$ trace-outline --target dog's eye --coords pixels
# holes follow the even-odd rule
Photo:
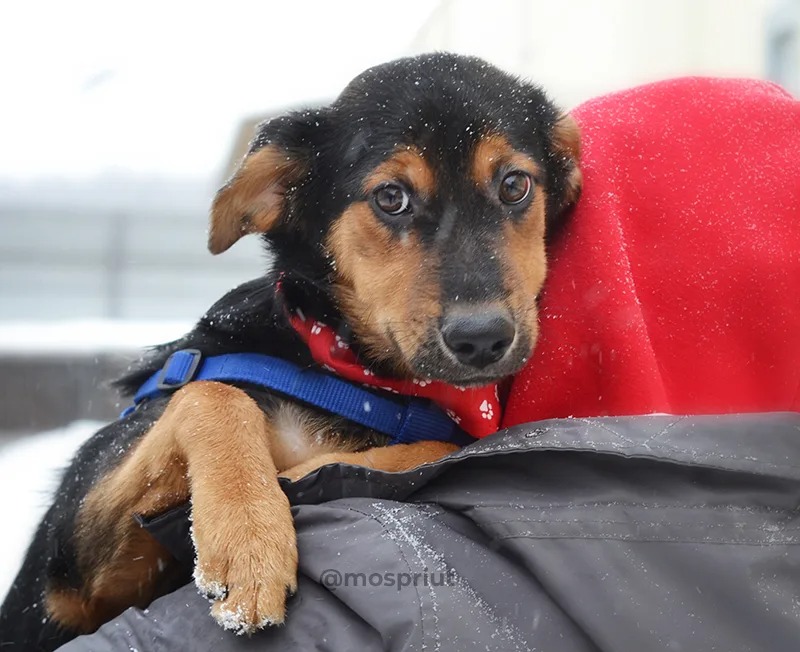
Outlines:
[[[529,196],[531,190],[532,184],[530,176],[524,172],[515,171],[505,175],[500,184],[499,193],[499,197],[503,203],[511,205],[519,204]]]
[[[380,210],[390,215],[395,216],[406,212],[410,210],[410,198],[408,192],[400,186],[391,184],[380,187],[376,190],[374,194],[375,201]]]

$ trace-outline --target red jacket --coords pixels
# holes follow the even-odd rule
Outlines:
[[[515,379],[504,416],[504,426],[551,417],[664,413],[719,413],[800,409],[800,104],[776,85],[758,81],[687,78],[653,84],[591,100],[573,112],[583,131],[583,197],[550,253],[550,274],[541,302],[541,337],[531,362]]]

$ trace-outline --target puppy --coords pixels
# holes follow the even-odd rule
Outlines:
[[[193,349],[207,356],[236,353],[267,354],[308,369],[320,367],[292,320],[312,320],[332,329],[370,375],[426,384],[436,382],[470,391],[510,376],[527,363],[538,335],[536,298],[546,277],[546,241],[580,193],[579,133],[573,120],[556,109],[541,90],[476,59],[446,53],[403,59],[369,69],[350,83],[331,106],[272,119],[260,126],[242,164],[212,202],[209,242],[211,253],[221,254],[245,234],[260,234],[273,262],[268,275],[235,289],[215,304],[186,337],[152,351],[119,385],[131,394],[178,350]],[[289,504],[278,483],[279,473],[296,480],[324,463],[345,462],[396,472],[438,459],[456,447],[436,440],[388,446],[389,438],[375,430],[246,382],[195,381],[140,403],[134,412],[99,431],[79,450],[66,472],[0,613],[0,644],[10,649],[51,650],[80,633],[90,632],[131,605],[140,607],[188,580],[187,570],[139,526],[133,515],[153,516],[191,499],[196,586],[212,600],[211,613],[223,626],[243,634],[284,620],[286,598],[296,589],[297,552]]]

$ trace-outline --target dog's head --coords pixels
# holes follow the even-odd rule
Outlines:
[[[315,111],[292,114],[262,123],[239,169],[217,195],[212,208],[209,247],[214,254],[224,251],[245,233],[261,232],[273,253],[277,269],[300,266],[309,280],[324,286],[369,359],[392,367],[399,375],[418,376],[463,385],[487,383],[517,372],[529,357],[538,336],[536,299],[546,275],[545,239],[563,211],[576,201],[580,190],[579,135],[575,121],[559,112],[542,91],[480,60],[448,54],[434,54],[399,60],[373,68],[354,79],[332,105]]]

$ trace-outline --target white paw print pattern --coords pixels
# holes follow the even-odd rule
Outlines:
[[[317,335],[321,333],[322,329],[322,325],[318,322],[314,322],[311,329],[311,335]]]
[[[446,412],[447,416],[457,424],[461,424],[461,417],[458,416],[453,410],[447,409]]]
[[[345,349],[349,348],[347,344],[342,338],[341,336],[337,335],[335,336],[336,346],[340,349]]]
[[[494,410],[492,405],[487,401],[489,400],[485,400],[480,404],[480,409],[482,418],[489,420],[493,418],[494,414]]]
[[[412,380],[412,383],[419,386],[419,387],[423,388],[429,385],[431,381],[423,379],[416,379],[416,378]]]
[[[369,377],[373,377],[374,375],[374,373],[370,370],[366,368],[364,368],[363,371],[364,376]]]

